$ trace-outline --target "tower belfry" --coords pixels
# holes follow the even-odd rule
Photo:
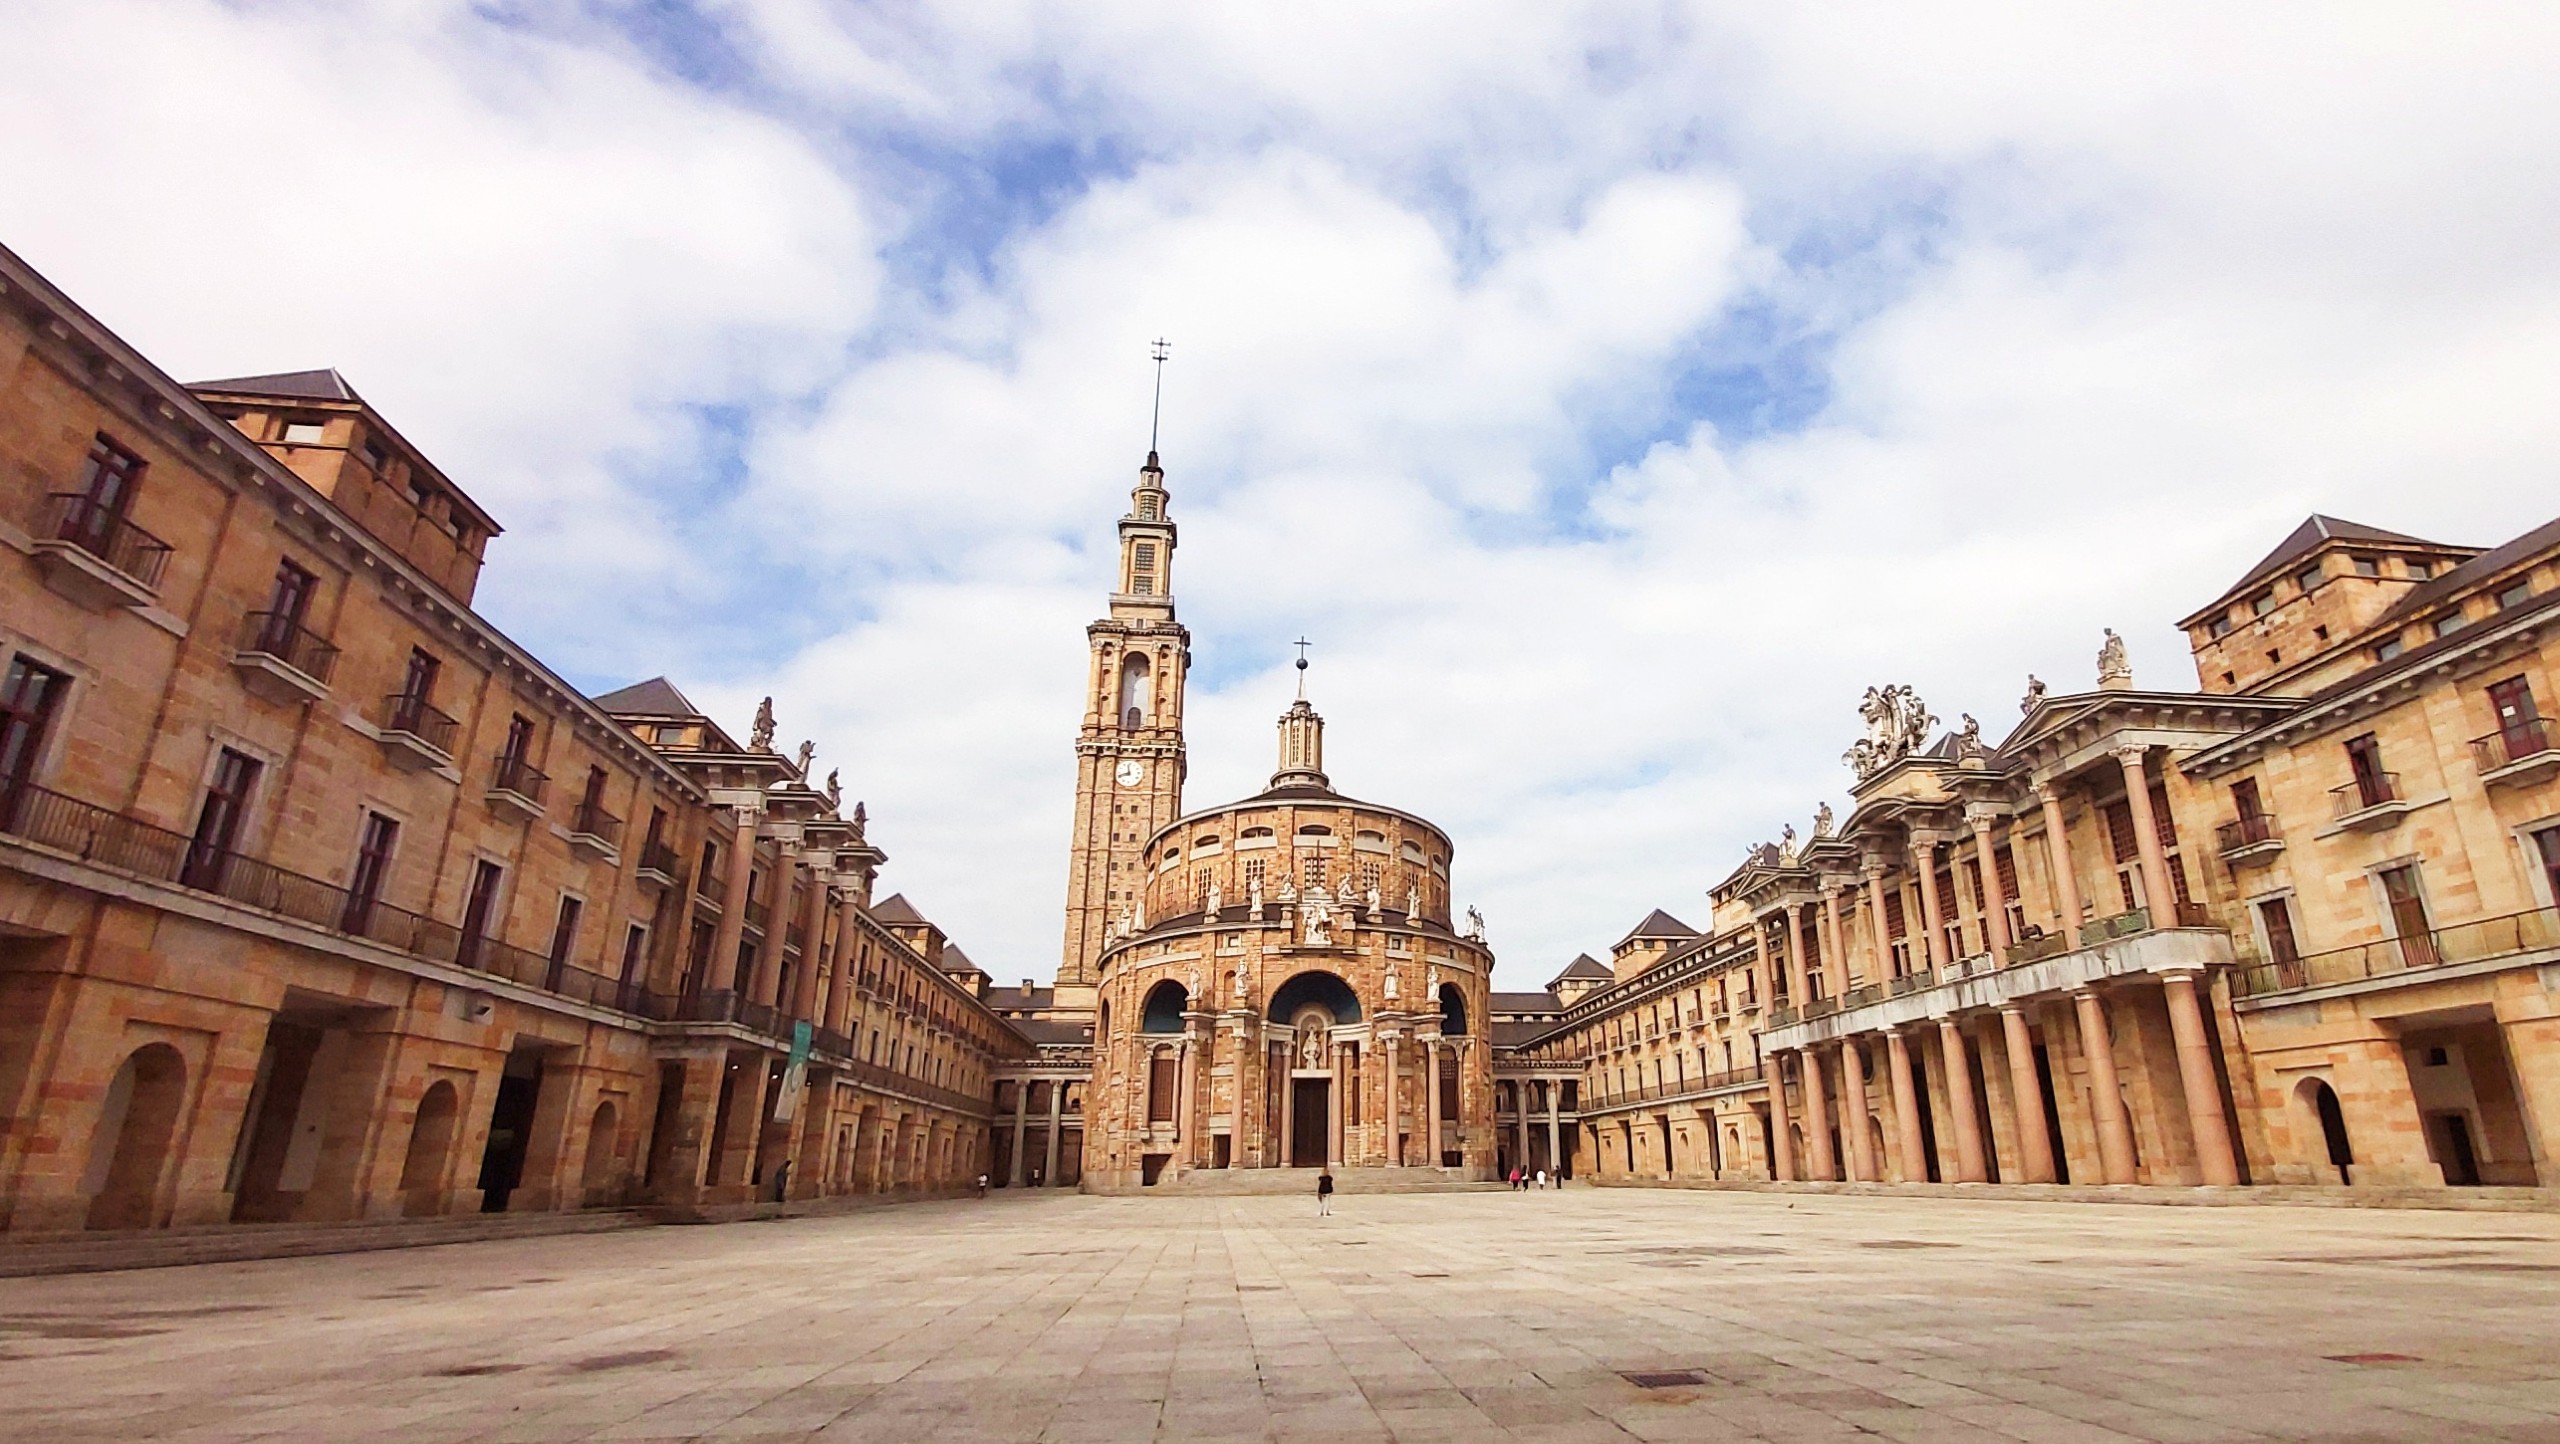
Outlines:
[[[1059,1007],[1090,1006],[1097,960],[1115,923],[1136,913],[1145,876],[1140,858],[1149,836],[1179,815],[1186,762],[1181,721],[1189,657],[1189,634],[1176,618],[1170,569],[1177,539],[1155,435],[1160,414],[1162,364],[1170,349],[1158,340],[1149,353],[1157,365],[1157,408],[1151,420],[1151,444],[1119,528],[1118,572],[1104,615],[1088,625],[1088,705],[1077,743],[1078,791],[1071,843],[1064,945],[1057,981]]]

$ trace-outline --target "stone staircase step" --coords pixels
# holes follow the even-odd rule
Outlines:
[[[463,1215],[318,1223],[212,1225],[171,1229],[37,1235],[0,1242],[0,1278],[240,1261],[604,1231],[645,1226],[651,1221],[635,1210],[599,1209],[554,1213]]]
[[[1310,1168],[1197,1169],[1151,1186],[1104,1188],[1088,1185],[1087,1191],[1122,1195],[1249,1196],[1313,1195],[1319,1170]],[[1452,1169],[1367,1167],[1336,1170],[1334,1175],[1337,1194],[1429,1193],[1498,1190],[1507,1186],[1499,1181],[1470,1179]]]

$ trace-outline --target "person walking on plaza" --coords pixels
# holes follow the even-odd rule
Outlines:
[[[976,1196],[980,1199],[985,1199],[988,1195],[990,1180],[988,1175],[982,1172],[976,1179]]]
[[[1537,1189],[1544,1190],[1547,1186],[1547,1174],[1545,1169],[1541,1168],[1536,1171],[1535,1182]]]
[[[1316,1194],[1318,1202],[1318,1217],[1330,1217],[1330,1199],[1334,1191],[1334,1180],[1328,1168],[1320,1172],[1316,1185]]]

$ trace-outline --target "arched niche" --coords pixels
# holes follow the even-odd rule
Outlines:
[[[1180,983],[1167,979],[1156,984],[1145,997],[1140,1032],[1148,1034],[1179,1034],[1183,1029],[1183,1014],[1189,1010],[1190,1002],[1188,992]]]
[[[1117,710],[1123,730],[1136,730],[1146,725],[1152,705],[1151,664],[1145,653],[1133,651],[1125,655],[1120,666]]]
[[[1463,991],[1455,982],[1442,982],[1439,991],[1439,1002],[1441,1014],[1441,1029],[1443,1036],[1466,1036],[1469,1030],[1467,1010]]]
[[[1329,971],[1314,970],[1293,975],[1272,994],[1265,1015],[1275,1022],[1288,1023],[1303,1009],[1311,1005],[1321,1007],[1330,1013],[1337,1025],[1360,1022],[1362,1014],[1356,994],[1347,982],[1338,975]]]

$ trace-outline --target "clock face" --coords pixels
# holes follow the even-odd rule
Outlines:
[[[1115,773],[1116,781],[1123,787],[1135,787],[1144,780],[1145,770],[1142,764],[1134,759],[1125,759],[1119,763]]]

